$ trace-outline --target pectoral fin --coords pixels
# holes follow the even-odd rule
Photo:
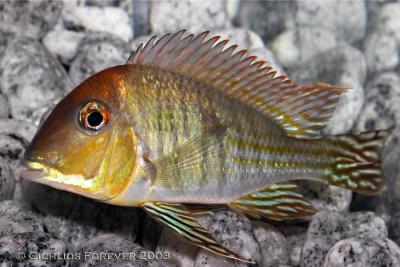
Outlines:
[[[308,216],[314,214],[315,210],[307,200],[300,194],[296,192],[297,186],[292,184],[274,184],[269,187],[261,191],[255,192],[240,198],[229,204],[232,209],[240,211],[256,218],[260,218],[262,217],[274,220],[290,219]]]
[[[180,235],[197,246],[226,257],[250,263],[254,263],[253,261],[243,258],[237,254],[227,249],[217,242],[211,234],[204,229],[192,215],[184,205],[178,204],[154,203],[145,203],[143,207],[150,216],[156,220],[168,226],[174,230]]]
[[[213,169],[218,162],[216,161],[221,157],[222,149],[222,140],[225,129],[222,125],[214,125],[198,135],[192,138],[185,143],[175,148],[172,152],[165,155],[154,161],[154,165],[157,170],[157,181],[165,186],[170,188],[172,187],[179,186],[189,180],[195,180],[202,176],[205,169]]]

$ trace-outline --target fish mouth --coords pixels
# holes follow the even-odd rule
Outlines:
[[[77,175],[66,175],[56,170],[41,163],[25,160],[23,164],[24,168],[20,173],[22,178],[33,182],[42,184],[61,190],[70,192],[101,201],[107,200],[110,198],[105,196],[103,194],[94,192],[90,192],[90,188],[92,187],[93,179],[86,179],[81,176]]]
[[[45,177],[47,172],[42,169],[39,168],[34,165],[33,162],[24,162],[23,169],[20,174],[21,175],[23,179],[35,182],[39,182],[41,179]]]

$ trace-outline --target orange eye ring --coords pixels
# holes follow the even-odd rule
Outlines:
[[[111,118],[110,112],[108,110],[106,106],[100,103],[96,102],[89,102],[82,107],[79,113],[79,121],[81,126],[85,129],[93,132],[97,132],[98,131],[107,125]]]

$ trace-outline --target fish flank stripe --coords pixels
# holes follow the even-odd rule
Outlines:
[[[258,152],[271,153],[281,154],[285,153],[293,155],[295,154],[302,155],[319,156],[326,152],[322,149],[313,149],[310,147],[307,149],[302,148],[298,148],[294,146],[289,147],[285,146],[278,147],[278,142],[273,145],[269,145],[261,143],[258,143],[241,139],[234,139],[232,138],[228,140],[229,144],[236,147],[240,149],[244,149],[248,148]]]

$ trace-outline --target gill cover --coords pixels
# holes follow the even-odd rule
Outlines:
[[[41,175],[36,175],[35,181],[61,189],[77,193],[100,200],[110,199],[119,194],[128,184],[136,167],[136,137],[133,127],[124,111],[125,106],[123,102],[126,97],[126,90],[122,81],[123,66],[117,66],[98,73],[90,77],[76,88],[57,105],[42,125],[25,154],[25,164],[32,170],[40,171]]]

